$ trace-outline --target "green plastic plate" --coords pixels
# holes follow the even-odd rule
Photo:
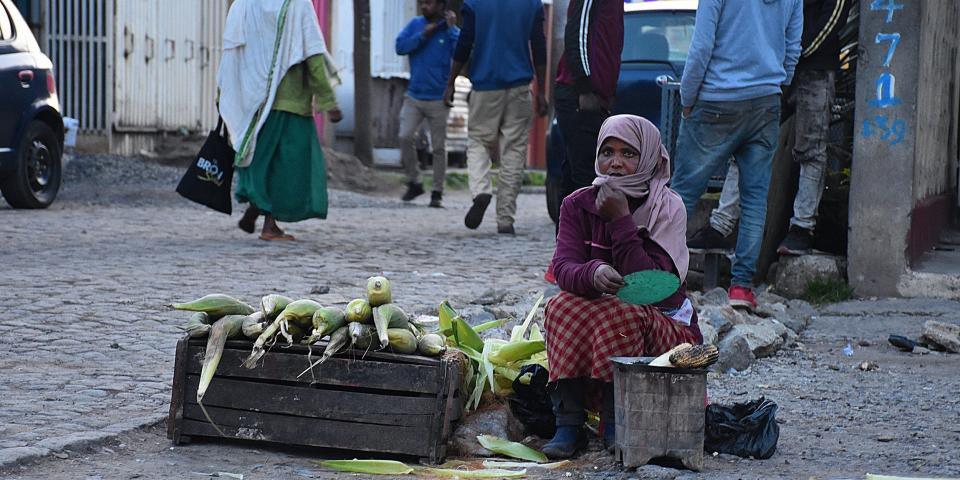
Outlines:
[[[680,286],[680,281],[677,276],[669,272],[658,270],[646,270],[633,273],[624,277],[625,285],[618,291],[617,296],[626,303],[638,305],[649,305],[657,303],[673,295]]]

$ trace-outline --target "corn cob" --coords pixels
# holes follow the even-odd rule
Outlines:
[[[674,347],[667,352],[657,357],[652,361],[647,366],[660,367],[671,367],[673,366],[670,360],[670,356],[674,353],[680,350],[691,347],[691,344],[687,343],[683,343]]]
[[[318,303],[311,300],[298,300],[289,304],[277,318],[280,323],[281,334],[290,345],[295,342],[294,336],[290,331],[292,325],[296,325],[301,333],[312,327],[312,319],[314,312],[323,307]]]
[[[444,339],[440,335],[433,333],[422,335],[418,343],[418,350],[422,355],[433,357],[443,355],[447,349]]]
[[[388,346],[394,353],[405,354],[412,354],[416,352],[418,347],[417,337],[407,329],[403,328],[391,328],[387,330],[388,342]]]
[[[404,311],[394,304],[384,304],[373,309],[373,321],[381,347],[384,348],[389,344],[389,340],[387,330],[391,328],[405,328],[409,323],[407,315]]]
[[[515,362],[527,359],[533,355],[541,352],[545,350],[545,342],[542,340],[528,340],[522,341],[511,342],[490,353],[489,358],[490,362],[498,366],[506,366]]]
[[[371,307],[378,307],[378,306],[391,303],[392,299],[392,290],[390,282],[387,278],[380,276],[376,276],[368,278],[366,290],[367,299]]]
[[[264,315],[262,311],[258,311],[246,317],[243,322],[242,327],[242,331],[243,335],[250,339],[257,339],[267,326],[267,323],[264,319]]]
[[[332,333],[342,326],[346,325],[345,313],[339,309],[331,307],[323,307],[314,312],[312,319],[312,324],[313,328],[312,333],[308,338],[304,340],[304,343],[311,344]]]
[[[368,323],[372,323],[373,318],[372,315],[372,309],[369,303],[364,299],[355,299],[348,303],[346,310],[346,319],[348,323],[353,322]]]
[[[366,350],[375,345],[378,341],[375,328],[371,325],[362,324],[358,322],[352,322],[347,326],[349,331],[351,345],[355,348]]]
[[[265,347],[267,343],[274,339],[274,338],[280,330],[280,320],[273,320],[263,331],[254,343],[251,353],[248,357],[242,364],[245,368],[252,369],[256,366],[257,361],[265,354]]]
[[[266,319],[271,320],[275,319],[293,300],[285,296],[276,294],[272,294],[262,297],[261,302],[261,311]]]
[[[719,359],[719,353],[717,347],[713,345],[697,345],[676,351],[669,356],[669,362],[678,368],[701,369],[711,365]]]
[[[207,336],[211,328],[209,315],[203,312],[195,312],[187,323],[182,327],[178,327],[186,332],[190,338],[199,338]]]
[[[221,317],[227,315],[249,315],[255,311],[253,308],[231,296],[220,294],[211,294],[190,302],[170,304],[170,307],[178,310],[182,310],[206,313],[212,317]]]

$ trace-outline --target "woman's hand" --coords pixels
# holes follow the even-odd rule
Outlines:
[[[598,196],[597,205],[598,213],[604,221],[609,222],[630,215],[629,205],[625,194],[621,191],[617,190],[613,190],[609,195],[605,195],[603,199]]]
[[[624,282],[622,276],[611,266],[607,264],[602,264],[594,271],[593,280],[594,288],[602,293],[615,294],[624,286]]]

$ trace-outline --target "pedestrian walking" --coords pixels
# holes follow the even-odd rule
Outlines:
[[[719,0],[701,0],[697,10],[694,33],[681,81],[681,97],[683,116],[678,137],[673,188],[682,198],[689,217],[706,188],[711,174],[732,156],[740,167],[741,218],[728,297],[731,305],[751,309],[757,307],[752,285],[761,243],[766,213],[766,203],[772,160],[778,142],[781,92],[790,83],[799,57],[803,18],[803,3],[799,0],[769,0],[742,2]]]
[[[574,0],[568,5],[566,25],[564,35],[564,51],[559,61],[554,92],[554,108],[559,128],[565,141],[566,153],[562,166],[561,185],[561,199],[581,188],[590,186],[596,175],[594,170],[595,156],[595,143],[602,123],[609,115],[613,107],[619,75],[624,41],[624,8],[622,0]]]
[[[317,136],[312,110],[326,111],[331,121],[337,122],[342,118],[332,88],[336,75],[311,0],[236,0],[229,10],[224,35],[224,50],[218,77],[220,111],[237,154],[238,185],[235,195],[239,202],[251,204],[237,225],[246,232],[254,233],[258,216],[266,216],[259,239],[271,241],[288,241],[296,239],[280,229],[276,222],[295,222],[311,218],[326,218],[328,205],[325,160]]]
[[[801,43],[802,53],[796,68],[796,73],[787,97],[788,105],[794,107],[795,115],[794,125],[796,141],[793,151],[793,159],[800,164],[800,174],[789,231],[777,249],[780,255],[803,255],[812,252],[814,230],[825,181],[827,160],[826,141],[835,89],[835,77],[840,65],[840,47],[839,30],[846,23],[851,2],[846,0],[805,0],[803,14],[805,19]],[[688,243],[690,249],[732,248],[731,235],[740,216],[738,179],[739,169],[734,161],[729,169],[722,191],[718,208],[711,211],[710,224],[697,232]]]
[[[553,439],[542,450],[549,458],[569,458],[587,443],[584,426],[587,391],[598,384],[602,390],[601,418],[605,445],[611,447],[615,439],[612,356],[657,356],[682,343],[702,343],[696,312],[686,294],[685,281],[670,297],[655,305],[633,305],[620,300],[616,293],[624,284],[624,275],[645,270],[662,270],[686,279],[689,257],[686,245],[686,214],[680,197],[669,188],[670,166],[658,129],[646,119],[631,115],[616,115],[603,122],[595,152],[595,186],[578,190],[563,200],[556,248],[552,263],[561,292],[549,301],[545,310],[545,326],[550,379],[557,430]]]
[[[536,107],[539,116],[547,115],[548,107],[544,92],[546,53],[543,6],[541,0],[465,0],[461,11],[462,29],[444,96],[448,106],[452,106],[455,79],[469,62],[469,78],[473,84],[469,99],[468,142],[467,160],[470,190],[474,201],[463,221],[469,229],[477,229],[492,198],[491,161],[489,150],[499,148],[500,167],[497,179],[497,199],[496,210],[498,234],[515,234],[516,201],[522,184],[533,108],[530,87],[531,80],[537,76]]]
[[[417,131],[424,120],[429,125],[433,156],[433,185],[429,207],[442,208],[442,197],[447,165],[445,145],[447,121],[450,109],[442,99],[450,72],[454,50],[460,35],[460,30],[456,25],[456,13],[446,9],[446,0],[419,0],[418,4],[422,15],[412,19],[396,38],[395,50],[398,55],[408,55],[411,71],[409,84],[400,113],[400,137],[402,161],[408,180],[407,191],[402,197],[402,201],[410,201],[424,193],[415,145]]]

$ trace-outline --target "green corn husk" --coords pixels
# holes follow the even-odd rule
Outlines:
[[[376,330],[373,325],[369,325],[356,322],[352,322],[347,325],[350,337],[350,342],[353,347],[358,349],[367,350],[375,346],[379,347],[379,341],[376,334]]]
[[[484,468],[489,469],[532,468],[536,468],[552,470],[558,469],[572,465],[573,462],[569,460],[565,460],[557,462],[543,464],[534,462],[512,462],[504,461],[484,460],[482,464]]]
[[[329,341],[320,359],[311,364],[302,372],[296,377],[299,378],[309,372],[315,367],[320,366],[330,358],[350,345],[351,341],[349,330],[347,325],[338,329],[330,335]]]
[[[207,336],[211,328],[211,321],[209,315],[203,312],[194,312],[191,316],[190,320],[183,326],[179,328],[187,333],[190,338],[201,338]]]
[[[366,289],[368,303],[374,308],[381,305],[392,303],[392,290],[390,281],[386,278],[382,276],[375,276],[368,279]]]
[[[312,320],[313,329],[311,335],[302,342],[306,344],[312,344],[326,336],[331,334],[341,327],[346,325],[346,317],[344,312],[338,308],[328,307],[318,309],[313,315]]]
[[[352,460],[343,460],[315,461],[313,462],[325,468],[343,472],[382,475],[406,475],[414,472],[414,469],[401,462],[388,460],[362,460],[354,459]]]
[[[520,443],[508,441],[494,436],[486,435],[478,435],[477,439],[481,446],[493,452],[498,453],[513,458],[543,463],[547,462],[547,457],[541,452]]]
[[[496,351],[491,353],[489,358],[492,363],[499,366],[506,366],[512,363],[528,359],[532,356],[545,350],[545,342],[542,340],[521,340],[508,343]]]
[[[458,346],[466,346],[478,351],[483,351],[484,342],[468,323],[460,317],[453,318],[453,335]]]
[[[264,319],[264,315],[262,312],[258,311],[246,317],[242,324],[242,332],[245,337],[255,340],[262,334],[268,323]]]
[[[526,469],[520,470],[487,469],[469,470],[443,469],[429,468],[424,470],[428,474],[447,477],[466,478],[516,478],[526,476]]]
[[[475,332],[478,333],[484,332],[484,331],[504,326],[509,320],[507,319],[499,319],[480,324],[472,327]]]
[[[221,317],[227,315],[247,315],[251,314],[255,311],[252,307],[241,301],[228,295],[218,294],[211,294],[190,302],[182,303],[176,303],[169,305],[173,309],[207,313],[212,317]]]
[[[393,328],[406,328],[409,324],[408,316],[399,306],[392,304],[385,304],[372,309],[373,315],[373,321],[381,347],[384,348],[389,344],[389,340],[387,330]]]
[[[211,329],[204,355],[196,399],[198,404],[209,422],[221,436],[226,436],[212,420],[203,405],[202,400],[213,379],[221,358],[227,340],[240,335],[243,321],[246,317],[242,315],[228,315],[215,322]]]
[[[300,327],[304,329],[312,328],[313,316],[315,312],[323,307],[319,303],[312,300],[303,299],[289,303],[277,317],[278,320],[290,323],[295,323]]]
[[[447,348],[443,337],[438,334],[430,333],[422,336],[418,343],[418,349],[419,353],[425,356],[435,357],[442,355],[446,352]]]
[[[387,330],[388,343],[389,348],[392,352],[400,354],[411,354],[416,353],[418,346],[418,342],[416,336],[407,329],[403,328],[391,328]]]
[[[445,336],[449,336],[453,335],[453,319],[459,317],[459,315],[452,307],[446,299],[440,303],[438,311],[440,333]]]
[[[292,298],[277,294],[271,294],[262,297],[260,305],[261,307],[261,311],[266,319],[273,321],[289,304],[293,302]]]

